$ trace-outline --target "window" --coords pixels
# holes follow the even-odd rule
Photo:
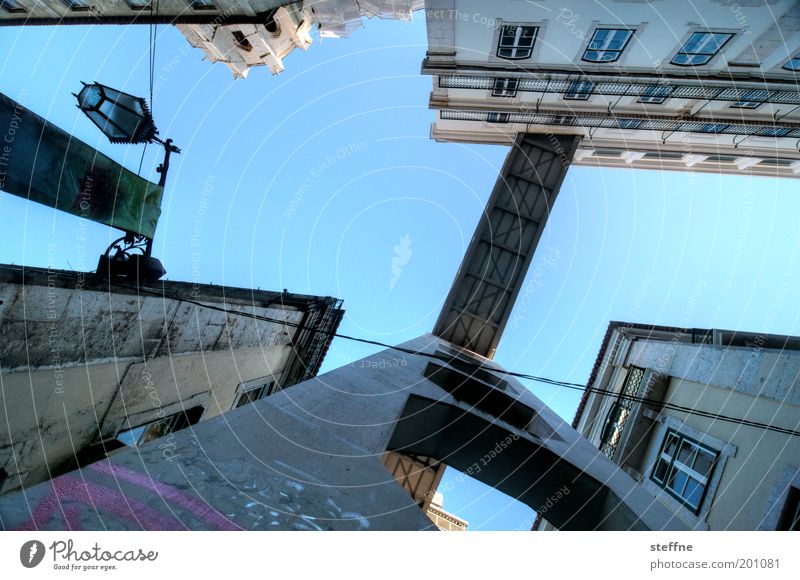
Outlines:
[[[790,531],[800,531],[800,489],[794,486],[790,486],[778,523],[777,530]]]
[[[510,113],[489,113],[487,117],[487,121],[491,123],[508,123],[510,118]]]
[[[191,8],[198,11],[205,10],[216,10],[216,6],[212,0],[187,0]]]
[[[274,36],[280,36],[280,27],[279,23],[275,20],[275,16],[278,10],[277,8],[269,11],[264,15],[264,28]]]
[[[149,10],[152,6],[149,0],[125,0],[129,7],[134,10]]]
[[[509,60],[517,60],[531,58],[534,45],[538,31],[538,27],[517,25],[505,25],[501,27],[500,36],[498,42],[497,57]]]
[[[673,58],[670,63],[681,66],[694,66],[703,65],[709,62],[713,56],[717,54],[722,48],[732,37],[733,33],[705,32],[695,32],[689,38]]]
[[[769,97],[769,90],[752,90],[743,92],[739,97],[740,100],[731,105],[732,108],[755,109],[764,103]]]
[[[689,438],[674,430],[669,429],[666,435],[650,478],[654,482],[688,507],[696,514],[699,512],[711,477],[719,457],[719,453]]]
[[[204,410],[203,406],[197,406],[128,430],[120,432],[117,436],[117,440],[129,446],[138,447],[150,442],[161,437],[180,430],[195,424],[199,422]]]
[[[242,32],[238,30],[234,30],[232,33],[236,46],[240,49],[248,52],[252,51],[253,47],[249,41]]]
[[[519,82],[519,79],[501,78],[497,78],[494,82],[492,96],[503,97],[512,97],[516,96]]]
[[[800,54],[797,54],[785,64],[781,68],[791,71],[796,71],[800,70]]]
[[[563,99],[574,100],[588,100],[594,86],[594,82],[584,81],[573,81],[570,85],[567,92],[564,95]]]
[[[780,137],[784,136],[790,132],[792,128],[778,127],[768,127],[759,131],[756,135],[763,136]]]
[[[0,0],[0,8],[8,13],[25,13],[28,11],[16,0]]]
[[[699,132],[704,133],[719,133],[723,131],[730,126],[726,124],[714,123],[707,123],[701,125],[698,129]]]
[[[638,119],[617,119],[619,129],[634,129],[641,125],[642,120]]]
[[[633,31],[625,29],[601,28],[597,28],[594,32],[592,37],[588,44],[583,56],[584,61],[603,63],[613,62],[618,60],[633,35]]]
[[[87,11],[91,9],[91,5],[89,0],[62,0],[62,3],[66,5],[70,10],[75,11]]]
[[[675,131],[690,132],[713,134],[724,132],[729,126],[728,124],[716,123],[681,122],[676,126]]]
[[[664,86],[654,85],[647,88],[642,96],[638,100],[639,103],[652,104],[662,104],[673,91],[675,87],[669,86]]]
[[[261,382],[257,381],[243,384],[238,387],[237,395],[232,408],[237,408],[253,402],[274,393],[275,381]]]

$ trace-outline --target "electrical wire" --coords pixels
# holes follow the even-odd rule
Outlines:
[[[476,363],[459,360],[459,365],[473,368],[477,370],[486,370],[513,377],[569,389],[643,403],[649,404],[661,409],[667,409],[721,421],[743,425],[794,436],[800,436],[800,431],[760,422],[701,410],[645,397],[625,395],[621,392],[538,376],[533,374],[497,369]],[[302,329],[312,330],[323,335],[395,350],[406,354],[438,360],[448,363],[454,358],[443,355],[418,351],[369,339],[347,335],[328,330],[311,328],[303,324],[272,318],[258,314],[236,311],[161,292],[153,291],[137,286],[111,281],[113,285],[146,294],[169,299],[224,313],[287,326]],[[267,306],[280,302],[279,297]]]

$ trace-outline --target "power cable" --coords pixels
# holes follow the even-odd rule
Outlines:
[[[492,368],[484,365],[459,360],[459,365],[481,370],[488,371],[554,386],[649,404],[659,408],[678,411],[697,416],[743,425],[794,436],[800,436],[800,431],[760,422],[696,409],[655,399],[630,395],[625,395],[621,392],[553,379],[525,373]],[[323,335],[395,350],[406,354],[434,359],[449,363],[454,358],[443,355],[418,351],[369,339],[347,335],[328,330],[312,328],[301,323],[297,323],[246,312],[235,311],[189,299],[149,290],[136,286],[111,281],[114,285],[146,294],[195,305],[204,308],[234,315],[306,330],[311,330]],[[281,302],[279,298],[269,304]]]

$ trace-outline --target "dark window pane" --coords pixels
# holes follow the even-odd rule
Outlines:
[[[664,451],[669,455],[673,455],[677,446],[677,437],[673,434],[669,434],[667,441]]]
[[[699,450],[694,465],[694,470],[703,476],[708,477],[710,473],[714,463],[715,456],[703,450]]]
[[[692,455],[694,451],[694,447],[687,441],[683,441],[677,458],[680,462],[687,466],[691,466],[693,461]]]
[[[668,462],[663,459],[659,459],[656,466],[654,473],[654,478],[660,482],[663,482],[665,477],[668,466]]]

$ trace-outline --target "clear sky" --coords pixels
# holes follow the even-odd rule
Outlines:
[[[418,74],[427,43],[421,18],[412,23],[372,20],[348,39],[326,39],[285,58],[286,72],[272,77],[265,68],[252,69],[248,79],[235,81],[225,65],[210,65],[173,27],[158,27],[153,112],[163,138],[170,137],[184,150],[172,163],[154,250],[173,279],[341,297],[348,312],[339,331],[396,345],[431,330],[507,152],[507,147],[434,143],[427,137],[434,113],[426,108],[432,80]],[[609,320],[800,335],[800,226],[800,181],[751,177],[571,167],[495,359],[509,369],[578,383],[586,382]],[[148,27],[0,28],[0,90],[135,171],[144,147],[111,145],[74,105],[81,81],[97,81],[143,97],[149,93]],[[0,193],[0,262],[91,271],[117,231]],[[444,479],[445,508],[470,521],[471,529],[528,529],[533,515],[528,508],[450,470]],[[570,421],[580,393],[531,383],[533,392]],[[365,345],[335,340],[322,370],[330,370],[375,351]],[[156,182],[160,150],[149,146],[141,173]],[[408,263],[392,275],[395,246],[406,248]]]

